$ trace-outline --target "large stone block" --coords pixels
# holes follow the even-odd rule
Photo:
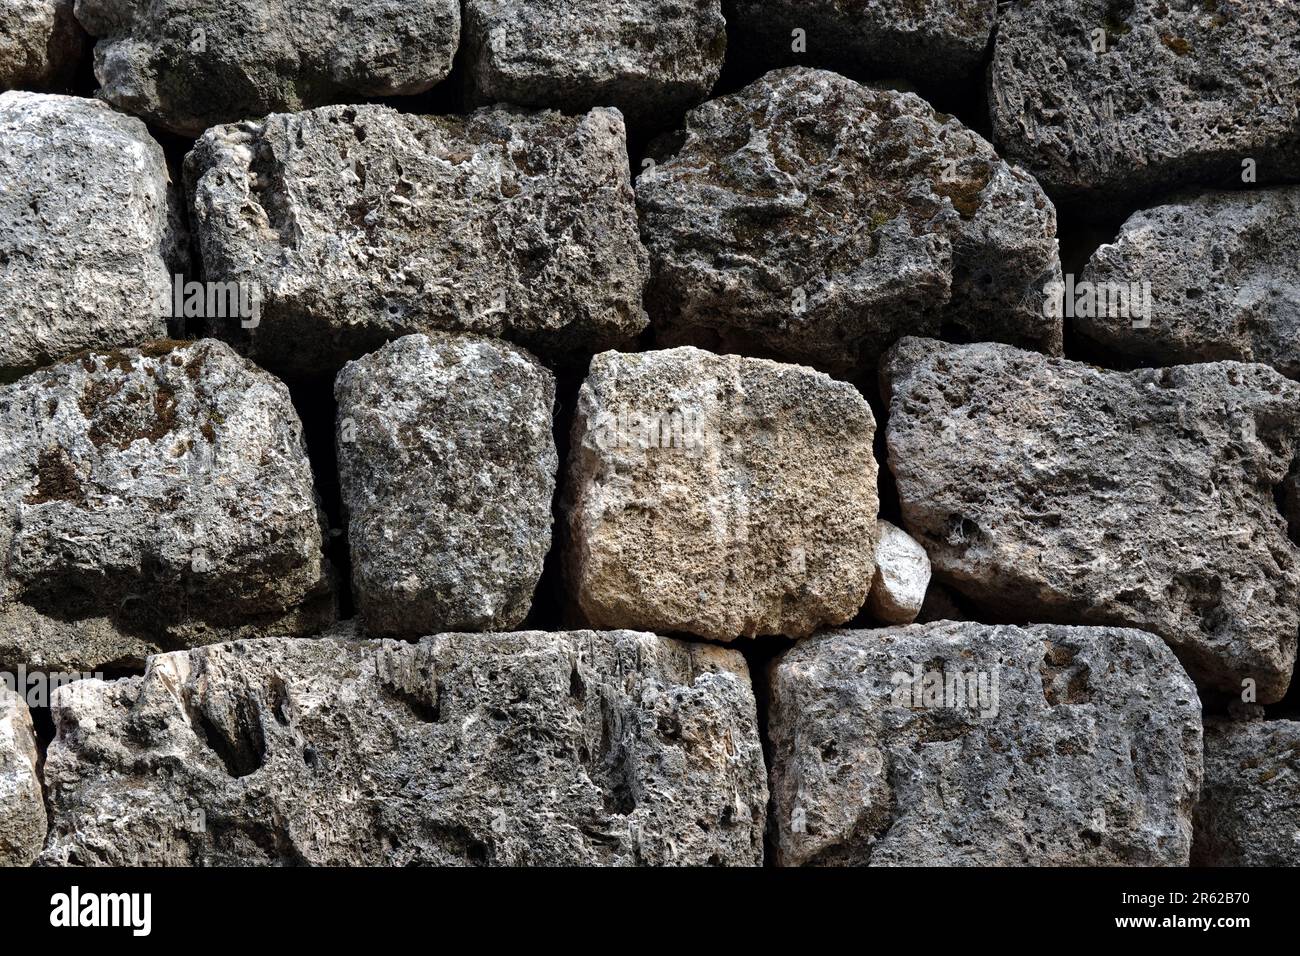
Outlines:
[[[209,280],[248,282],[261,291],[260,324],[225,322],[217,330],[265,365],[288,374],[334,374],[344,363],[404,334],[439,330],[467,331],[513,339],[548,358],[580,355],[632,341],[647,325],[640,298],[648,267],[638,236],[622,118],[616,111],[601,108],[576,118],[549,112],[527,115],[487,110],[466,117],[420,117],[377,106],[329,107],[209,130],[185,161],[203,267]]]
[[[59,689],[53,705],[57,731],[45,767],[53,823],[43,862],[91,865],[464,865],[758,865],[762,859],[767,792],[753,694],[743,657],[733,651],[631,632],[441,634],[414,645],[389,641],[283,640],[250,641],[154,657],[145,675],[116,682],[83,681]]]
[[[449,630],[508,630],[519,625],[527,615],[551,540],[552,502],[559,463],[551,426],[556,387],[552,374],[521,348],[472,336],[410,335],[344,367],[335,385],[338,408],[337,450],[352,558],[353,589],[369,634],[419,636]]]
[[[992,344],[951,346],[929,340],[905,339],[885,362],[886,391],[891,395],[887,442],[906,529],[925,546],[936,575],[987,608],[1028,619],[1131,626],[1151,631],[1168,641],[1200,686],[1236,695],[1253,686],[1261,703],[1281,699],[1291,678],[1300,626],[1300,549],[1289,539],[1277,494],[1300,445],[1300,387],[1266,366],[1226,362],[1121,373]]]
[[[683,631],[721,640],[764,634],[808,635],[822,625],[845,623],[860,609],[872,584],[878,506],[873,441],[875,424],[869,405],[853,387],[807,368],[685,348],[636,354],[606,353],[596,356],[579,396],[568,470],[567,501],[569,586],[581,617],[594,626]]]
[[[802,641],[772,664],[769,720],[774,838],[778,864],[905,866],[1187,865],[1192,837],[1192,816],[1201,779],[1201,709],[1196,690],[1169,649],[1155,636],[1129,629],[1038,625],[1027,628],[946,622],[880,630],[831,632]]]

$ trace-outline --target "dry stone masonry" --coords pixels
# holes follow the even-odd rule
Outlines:
[[[779,865],[1187,865],[1192,837],[1192,818],[1201,778],[1201,711],[1197,692],[1172,653],[1153,635],[1128,629],[1039,625],[1027,628],[948,622],[882,630],[831,632],[801,642],[774,663],[770,677],[772,826]]]
[[[0,866],[217,865],[882,866],[1272,866],[1300,864],[1300,688],[1293,688],[1300,613],[1300,28],[1291,0],[184,0],[0,0]]]
[[[773,72],[736,94],[706,103],[687,115],[684,145],[672,157],[642,173],[636,182],[643,237],[651,257],[652,281],[646,297],[661,341],[757,354],[774,354],[840,373],[874,361],[902,334],[937,334],[947,322],[978,338],[994,338],[1057,353],[1061,347],[1061,324],[1042,315],[1043,287],[1060,276],[1054,208],[1031,177],[1001,161],[985,140],[914,95],[868,88],[824,70],[792,69]]]
[[[580,631],[555,633],[441,634],[412,644],[387,641],[255,640],[153,657],[144,676],[114,682],[84,681],[58,689],[53,710],[58,732],[45,764],[52,821],[43,861],[87,865],[375,865],[756,865],[761,859],[767,792],[752,688],[744,661],[738,652],[641,633]]]
[[[683,348],[637,354],[607,352],[596,356],[578,399],[567,479],[569,537],[567,563],[571,590],[582,620],[595,627],[636,627],[724,640],[766,634],[807,635],[824,625],[845,624],[863,604],[872,583],[878,503],[872,442],[876,427],[870,407],[854,388],[808,368]]]
[[[344,363],[404,334],[440,329],[513,337],[542,355],[558,357],[630,343],[647,325],[640,299],[649,268],[638,238],[623,122],[618,112],[604,107],[577,117],[484,110],[465,117],[412,117],[381,106],[347,106],[284,115],[208,130],[186,160],[195,232],[205,274],[213,281],[248,283],[262,294],[260,322],[228,321],[219,330],[259,362],[289,375],[331,375]]]
[[[448,630],[510,630],[526,617],[550,542],[551,511],[558,461],[552,430],[554,377],[524,350],[485,338],[417,335],[406,336],[343,368],[336,385],[340,479],[348,512],[354,592],[369,634],[416,636]]]
[[[95,38],[94,66],[102,97],[122,109],[175,132],[195,137],[211,126],[365,97],[420,93],[449,75],[460,34],[460,9],[456,0],[351,0],[346,5],[328,0],[168,0],[164,3],[145,3],[140,0],[77,0],[76,15]]]

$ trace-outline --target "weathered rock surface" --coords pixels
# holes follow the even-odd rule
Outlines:
[[[1168,648],[1151,634],[1127,629],[1041,625],[1025,628],[961,623],[830,633],[802,641],[775,662],[770,677],[772,825],[779,865],[1186,865],[1192,837],[1192,817],[1201,777],[1201,711],[1196,690]]]
[[[285,386],[212,339],[189,344],[162,342],[140,349],[91,354],[31,374],[0,390],[0,554],[0,664],[78,670],[142,661],[148,653],[255,633],[304,633],[332,617],[332,595],[322,551],[322,528],[300,424]]]
[[[807,368],[685,348],[636,354],[597,354],[578,398],[565,494],[569,536],[567,563],[570,592],[580,616],[593,626],[688,632],[720,640],[765,634],[807,635],[823,625],[845,623],[864,604],[874,574],[877,466],[871,450],[875,424],[869,405],[853,387]]]
[[[164,309],[171,285],[165,258],[174,250],[169,210],[169,177],[163,152],[140,121],[115,112],[104,103],[81,98],[20,92],[0,93],[0,298],[0,377],[9,377],[88,348],[110,348],[166,335]]]
[[[448,630],[510,630],[526,617],[551,539],[552,501],[559,462],[551,427],[556,385],[552,374],[521,348],[479,337],[410,335],[344,367],[334,387],[339,409],[336,441],[353,568],[353,588],[369,634],[417,636]]]
[[[877,539],[875,555],[875,574],[868,597],[868,610],[876,620],[886,624],[903,625],[912,623],[917,617],[924,603],[931,575],[930,562],[923,547],[904,531],[889,522],[882,520],[877,522]]]
[[[1289,4],[1233,2],[1171,3],[1159,0],[1021,0],[1000,10],[992,68],[990,107],[995,143],[1004,156],[1027,167],[1058,202],[1068,202],[1083,211],[1109,212],[1160,189],[1242,180],[1244,160],[1253,160],[1256,180],[1263,183],[1300,175],[1300,21]],[[1105,52],[1094,50],[1104,34]]]
[[[472,95],[482,102],[502,102],[580,112],[599,106],[614,106],[634,121],[661,121],[705,98],[719,76],[726,47],[725,23],[719,0],[465,0],[465,59]]]
[[[439,330],[468,331],[514,339],[545,356],[568,356],[630,342],[647,324],[639,301],[649,268],[637,232],[623,124],[618,112],[600,108],[578,118],[547,112],[528,116],[488,110],[464,117],[418,117],[375,106],[326,108],[210,130],[185,160],[201,257],[208,280],[247,281],[262,290],[261,324],[223,323],[220,331],[268,367],[294,374],[334,373],[346,359],[358,357],[403,334]]]
[[[1204,780],[1196,813],[1191,863],[1202,866],[1300,866],[1300,722],[1281,720],[1242,722],[1207,720],[1204,730]]]
[[[1274,494],[1300,447],[1300,387],[1265,366],[1227,362],[1120,373],[995,345],[948,346],[931,340],[905,339],[885,361],[886,391],[892,393],[887,442],[906,529],[924,545],[938,577],[987,607],[1036,619],[1142,627],[1166,639],[1200,686],[1240,695],[1245,680],[1255,681],[1261,703],[1279,700],[1290,682],[1300,621],[1300,550],[1290,540]]]
[[[638,176],[637,198],[653,274],[646,300],[661,342],[780,356],[839,372],[870,364],[902,334],[936,334],[948,327],[977,339],[997,339],[1060,352],[1061,322],[1042,316],[1043,285],[1060,276],[1054,208],[1030,176],[1003,163],[984,140],[950,117],[941,116],[916,95],[868,88],[833,73],[806,69],[775,70],[736,94],[708,102],[688,114],[683,144],[676,155]]]
[[[102,86],[100,95],[116,106],[175,132],[195,137],[211,126],[365,97],[420,93],[449,74],[460,36],[460,9],[455,0],[355,0],[345,5],[329,0],[217,0],[172,0],[148,4],[133,0],[77,0],[76,15],[89,32],[100,39],[95,48],[95,74]]]
[[[632,865],[761,863],[767,793],[752,690],[743,658],[734,651],[631,632],[443,634],[413,645],[389,641],[267,640],[238,643],[154,657],[143,679],[77,682],[55,692],[54,715],[58,733],[45,762],[53,825],[43,862],[117,865],[346,864]]]
[[[74,15],[74,0],[0,0],[0,90],[15,89],[33,89],[42,90],[67,88],[73,81],[86,39]]]
[[[801,60],[880,77],[903,77],[932,85],[965,80],[980,72],[996,16],[997,0],[747,0],[734,0],[733,24],[744,41],[745,53],[759,55],[775,65]],[[804,51],[794,51],[795,30],[803,30]]]
[[[38,756],[35,734],[29,710],[22,698],[4,684],[0,684],[0,866],[27,866],[35,860],[45,841],[47,821],[43,795],[37,770]]]
[[[1134,213],[1123,226],[1115,243],[1098,248],[1083,275],[1085,282],[1124,287],[1149,283],[1152,307],[1149,324],[1110,314],[1075,318],[1077,331],[1112,349],[1163,365],[1228,360],[1264,362],[1292,378],[1300,378],[1300,187],[1267,190],[1212,193]]]

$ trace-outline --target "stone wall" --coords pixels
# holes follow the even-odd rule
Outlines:
[[[1300,692],[1292,692],[1300,612],[1300,25],[1286,5],[1227,0],[587,0],[303,0],[0,0],[0,865],[1300,865]]]

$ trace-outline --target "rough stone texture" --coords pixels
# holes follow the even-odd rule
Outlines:
[[[1285,720],[1241,722],[1207,721],[1204,731],[1204,780],[1195,819],[1195,839],[1192,849],[1193,866],[1300,866],[1300,722]]]
[[[72,85],[86,39],[74,16],[74,0],[0,0],[0,90],[15,89],[62,89]]]
[[[503,102],[580,112],[599,106],[617,107],[632,121],[663,123],[707,96],[720,72],[726,47],[725,23],[719,0],[465,0],[465,62],[472,94],[479,102]]]
[[[0,867],[29,865],[40,852],[45,840],[47,821],[43,795],[37,770],[38,754],[35,733],[27,705],[17,693],[0,683]]]
[[[1291,4],[1225,1],[1178,4],[1159,0],[1020,0],[1000,11],[991,75],[990,108],[995,142],[1004,156],[1027,167],[1058,202],[1068,202],[1084,212],[1110,212],[1157,190],[1199,183],[1241,182],[1243,159],[1255,159],[1257,181],[1262,183],[1300,175],[1300,23]],[[1106,31],[1106,52],[1092,51],[1095,30]]]
[[[937,577],[997,612],[1055,621],[1137,626],[1165,637],[1200,686],[1240,695],[1244,679],[1256,680],[1260,702],[1275,702],[1285,693],[1295,661],[1300,611],[1300,550],[1290,541],[1274,494],[1295,455],[1300,434],[1300,387],[1265,366],[1229,362],[1119,373],[995,345],[950,346],[924,339],[905,339],[886,360],[886,391],[893,390],[886,441],[907,530],[925,546]]]
[[[84,681],[57,690],[53,710],[58,733],[45,764],[53,827],[42,862],[119,865],[258,864],[389,865],[423,864],[564,865],[760,864],[767,793],[752,690],[743,658],[734,651],[631,632],[441,634],[414,645],[389,641],[281,640],[250,641],[154,657],[145,675],[112,683]]]
[[[879,630],[833,632],[802,641],[775,662],[770,675],[772,826],[779,865],[1187,865],[1201,769],[1201,712],[1196,690],[1168,649],[1153,635],[1126,629],[1041,625],[1025,628],[960,622]],[[961,699],[924,697],[927,675],[984,675],[984,707],[970,708]]]
[[[526,617],[551,539],[552,501],[559,462],[551,426],[556,387],[553,376],[528,353],[507,344],[475,337],[410,335],[344,367],[334,387],[339,409],[336,442],[352,558],[353,588],[369,634],[417,636],[448,630],[510,630]]]
[[[1159,364],[1183,364],[1228,359],[1266,363],[1292,378],[1300,378],[1300,187],[1268,190],[1212,193],[1135,213],[1123,226],[1115,243],[1099,247],[1082,276],[1091,283],[1150,284],[1152,307],[1149,327],[1135,327],[1132,319],[1108,315],[1075,318],[1075,329],[1109,348]]]
[[[870,364],[901,334],[936,334],[949,326],[974,338],[1006,340],[1052,351],[1061,350],[1061,322],[1042,317],[1043,286],[1060,275],[1054,208],[1030,176],[1003,163],[983,139],[912,94],[871,89],[827,71],[790,69],[771,72],[737,94],[711,101],[688,113],[683,144],[673,157],[639,175],[636,193],[653,274],[646,300],[662,344],[696,344],[722,351],[777,355],[839,372]]]
[[[923,547],[900,528],[882,519],[877,525],[877,541],[875,555],[876,570],[869,594],[867,608],[876,620],[886,624],[903,625],[912,623],[917,617],[924,603],[931,575],[930,562]]]
[[[567,566],[570,591],[580,617],[592,626],[687,632],[720,640],[764,634],[807,635],[823,625],[845,623],[864,604],[874,574],[877,466],[871,450],[875,425],[869,405],[853,387],[804,367],[683,348],[637,354],[597,354],[579,395],[572,436],[565,506],[569,535]]]
[[[141,349],[88,355],[39,371],[0,389],[0,622],[0,665],[83,670],[141,662],[148,653],[255,633],[304,633],[332,617],[332,599],[322,549],[322,529],[299,421],[285,386],[213,340],[187,344],[161,342]]]
[[[404,334],[437,330],[468,331],[512,338],[546,356],[566,356],[630,342],[647,324],[639,299],[649,270],[637,233],[623,123],[617,111],[599,109],[577,118],[549,112],[525,116],[487,109],[465,117],[418,117],[375,106],[326,108],[208,131],[185,162],[203,265],[208,279],[248,281],[262,290],[261,323],[253,330],[225,322],[222,332],[263,363],[287,373],[334,373],[344,363]]]
[[[797,59],[880,77],[903,77],[930,85],[967,81],[981,70],[996,16],[998,0],[734,0],[731,21],[743,40],[745,53],[762,56],[767,62],[785,64]],[[806,51],[800,53],[792,50],[794,29],[805,30]]]
[[[171,287],[166,259],[175,253],[169,201],[169,177],[163,152],[142,123],[91,99],[20,92],[0,93],[0,378],[13,376],[86,348],[110,348],[166,335],[164,308]]]
[[[175,132],[195,137],[211,126],[364,97],[420,93],[449,74],[460,36],[460,9],[456,0],[304,0],[169,0],[147,3],[142,0],[77,0],[76,15],[91,34],[100,38],[95,50],[95,74],[102,86],[100,95],[120,108]]]

